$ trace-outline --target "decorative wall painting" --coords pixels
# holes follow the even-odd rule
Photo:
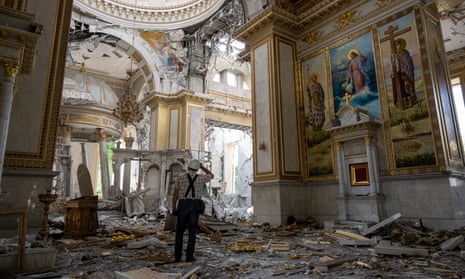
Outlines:
[[[389,120],[396,168],[413,167],[428,165],[436,164],[432,133],[432,128],[430,120],[422,75],[421,58],[420,48],[415,30],[413,14],[408,14],[380,27],[379,33],[382,62],[386,85]]]
[[[329,98],[324,54],[321,54],[304,61],[301,68],[303,81],[302,86],[305,118],[304,123],[305,138],[304,141],[306,153],[307,165],[308,166],[307,173],[308,176],[314,176],[329,175],[333,174],[333,165],[330,133],[326,129],[330,126],[329,107]]]
[[[351,40],[329,50],[330,59],[331,73],[335,113],[345,105],[345,99],[346,93],[350,94],[350,105],[357,108],[360,108],[366,111],[368,115],[375,117],[380,118],[380,109],[375,64],[374,60],[372,34],[369,32]]]

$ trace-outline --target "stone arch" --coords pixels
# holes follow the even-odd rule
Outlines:
[[[163,62],[160,54],[153,49],[141,38],[135,34],[133,39],[133,32],[123,32],[123,29],[106,28],[100,32],[117,37],[125,43],[119,47],[123,50],[136,61],[140,73],[143,77],[149,91],[148,93],[155,91],[162,92],[162,87],[160,78],[160,74],[157,68],[157,65],[161,65]]]

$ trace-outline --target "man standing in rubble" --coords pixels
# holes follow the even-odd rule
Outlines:
[[[189,233],[186,254],[186,262],[191,262],[195,260],[194,255],[197,226],[200,212],[197,209],[196,203],[200,200],[202,188],[204,184],[209,182],[214,176],[212,172],[204,167],[198,160],[194,159],[189,162],[187,173],[179,176],[176,181],[174,191],[172,203],[173,207],[173,212],[177,217],[177,221],[175,243],[175,262],[180,262],[181,260],[183,244],[183,235],[186,228],[188,228]],[[205,174],[197,173],[200,168]],[[191,183],[193,187],[192,190]]]

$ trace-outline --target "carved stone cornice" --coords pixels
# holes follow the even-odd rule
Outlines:
[[[31,21],[34,19],[34,15],[21,10],[22,9],[15,9],[3,7],[0,7],[0,14],[9,16],[23,20],[27,21]]]
[[[373,120],[369,120],[371,121],[366,121],[350,125],[344,126],[334,127],[328,130],[333,136],[336,141],[344,141],[350,139],[368,135],[376,135],[377,129],[381,126],[380,122]]]
[[[146,97],[142,102],[152,108],[156,107],[160,103],[178,103],[180,104],[186,101],[189,101],[199,103],[207,104],[212,101],[212,97],[208,95],[204,94],[196,94],[191,90],[184,89],[175,94],[159,93],[153,93]]]
[[[29,27],[33,32],[27,31],[10,26],[0,25],[0,62],[12,64],[16,64],[20,66],[18,74],[31,74],[33,70],[37,51],[38,39],[42,30],[40,26],[31,24]]]
[[[140,1],[138,4],[137,1],[107,0],[75,0],[73,5],[84,11],[93,14],[98,14],[101,19],[124,26],[152,30],[166,30],[182,28],[192,26],[207,19],[223,5],[226,0],[186,0],[177,2],[173,1],[168,3],[164,1]]]
[[[306,25],[320,22],[337,13],[343,9],[351,4],[356,3],[362,2],[358,0],[336,0],[338,1],[330,0],[325,0],[323,1],[318,1],[309,9],[305,12],[299,15],[299,24]]]
[[[265,27],[269,25],[274,25],[285,29],[286,30],[291,31],[291,33],[295,34],[295,31],[301,27],[298,22],[298,17],[295,15],[283,9],[272,6],[270,6],[260,14],[242,26],[235,32],[235,36],[240,40],[245,41],[250,37],[259,32]]]

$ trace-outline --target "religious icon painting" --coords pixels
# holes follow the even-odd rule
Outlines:
[[[326,71],[325,54],[319,54],[303,61],[301,65],[303,98],[304,108],[304,118],[305,144],[307,167],[307,176],[333,175],[333,164],[330,133],[326,130],[330,125],[328,85]]]
[[[414,15],[410,13],[401,17],[378,28],[380,42],[381,54],[387,98],[390,128],[395,164],[395,168],[415,167],[427,165],[432,165],[436,163],[432,133],[432,128],[429,115],[421,64],[421,54],[415,26]]]
[[[350,97],[349,103],[352,107],[364,109],[368,115],[375,117],[380,118],[380,110],[378,90],[374,57],[372,33],[368,32],[329,50],[334,107],[335,113],[345,106],[347,97]]]

